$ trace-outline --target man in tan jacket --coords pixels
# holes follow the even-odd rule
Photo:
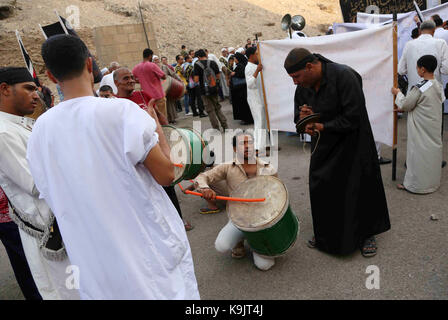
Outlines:
[[[218,165],[212,169],[199,175],[194,182],[194,186],[202,193],[204,198],[208,201],[216,199],[216,193],[214,189],[216,185],[223,181],[227,182],[227,188],[229,194],[238,186],[245,181],[250,178],[261,175],[272,175],[276,176],[276,169],[270,164],[260,159],[255,156],[254,143],[253,136],[247,133],[241,133],[233,136],[233,147],[236,154],[234,161]],[[244,236],[242,232],[234,226],[230,219],[226,226],[220,232],[215,242],[215,246],[218,251],[224,253],[232,250],[232,258],[241,258],[245,256],[244,240]],[[254,251],[254,262],[257,268],[261,270],[269,270],[275,263],[274,258],[261,257]]]

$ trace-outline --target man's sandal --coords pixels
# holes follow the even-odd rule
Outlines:
[[[201,208],[200,211],[201,214],[209,214],[218,213],[222,210],[220,208],[212,209],[211,209],[207,207],[208,208]]]
[[[363,256],[366,257],[370,257],[375,256],[377,252],[377,248],[376,241],[374,237],[369,237],[371,238],[366,239],[361,250]]]
[[[307,246],[310,248],[316,248],[316,241],[314,236],[313,235],[312,239],[308,240],[307,242]]]
[[[403,184],[397,184],[397,189],[402,190],[406,190],[406,189]]]
[[[232,258],[239,259],[243,258],[245,255],[245,247],[243,246],[240,246],[233,248],[231,252],[232,256]]]
[[[192,231],[190,230],[194,229],[194,225],[193,227],[188,221],[184,220],[184,226],[186,231]]]

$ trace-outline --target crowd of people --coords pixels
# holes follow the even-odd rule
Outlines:
[[[224,47],[219,58],[205,49],[189,50],[184,45],[172,65],[165,56],[158,58],[150,48],[143,50],[142,61],[130,69],[115,62],[105,69],[98,90],[94,92],[92,60],[86,46],[77,36],[57,35],[46,40],[41,49],[48,78],[58,86],[60,101],[56,108],[48,88],[37,84],[26,68],[14,67],[0,68],[0,233],[25,299],[200,299],[189,241],[186,232],[194,227],[184,219],[173,185],[174,169],[169,142],[162,129],[164,125],[175,125],[183,103],[185,115],[209,119],[213,129],[224,132],[230,127],[220,102],[228,98],[232,105],[234,120],[239,120],[241,125],[253,125],[254,133],[240,132],[232,137],[233,162],[217,164],[197,176],[186,190],[198,190],[208,204],[200,212],[206,214],[220,212],[216,202],[217,194],[228,195],[248,179],[262,175],[277,176],[276,168],[259,158],[259,153],[272,147],[267,129],[260,74],[263,69],[255,41],[249,40],[242,48]],[[376,235],[390,230],[389,213],[380,169],[381,159],[371,128],[366,108],[361,76],[353,69],[302,48],[290,50],[284,62],[284,69],[297,86],[294,98],[296,124],[314,114],[320,114],[319,121],[306,124],[305,130],[312,138],[312,146],[320,145],[311,156],[309,184],[314,236],[307,241],[308,246],[331,254],[346,255],[358,250],[367,258],[377,253]],[[414,193],[433,193],[440,187],[442,162],[442,116],[445,97],[440,74],[448,74],[448,32],[436,17],[419,25],[414,39],[407,44],[399,64],[399,72],[409,78],[408,92],[403,88],[391,88],[396,97],[397,112],[408,112],[407,170],[404,182],[397,188]],[[219,233],[215,243],[216,250],[241,259],[245,254],[244,235],[230,220]],[[162,83],[168,79],[180,82],[185,92],[182,99],[168,94]],[[276,259],[254,253],[254,265],[261,270],[270,270]],[[81,272],[78,284],[68,287],[66,269],[75,265]],[[31,118],[40,102],[50,110]]]

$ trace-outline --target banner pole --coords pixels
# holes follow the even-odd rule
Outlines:
[[[147,47],[150,48],[150,46],[147,33],[145,24],[142,11],[141,6],[141,1],[139,0],[138,2],[138,6],[140,14],[141,19],[144,32],[147,44]]]
[[[397,38],[398,25],[397,18],[397,4],[396,0],[395,1],[395,9],[393,15],[393,57],[394,87],[398,87],[398,59]],[[398,135],[398,122],[397,113],[395,110],[393,113],[393,148],[392,171],[392,180],[396,182],[397,153]],[[395,95],[394,97],[393,108],[396,109],[395,100]]]
[[[264,102],[265,112],[267,123],[268,130],[270,131],[270,122],[269,117],[267,104],[266,97],[265,85],[264,84],[263,70],[260,71],[260,72],[262,88],[263,98]],[[258,41],[257,44],[257,54],[259,63],[261,63],[261,59],[260,46]]]
[[[270,124],[269,114],[268,111],[268,107],[266,97],[266,92],[265,87],[263,74],[263,70],[260,71],[262,89],[264,106],[265,108],[265,114],[266,118],[267,128],[269,132],[269,137],[270,143],[273,147],[273,142]],[[257,42],[257,54],[259,63],[261,63],[261,58],[260,45],[258,41]]]
[[[69,33],[64,22],[62,21],[61,17],[56,9],[54,11],[58,19],[58,20],[66,35],[69,35]]]

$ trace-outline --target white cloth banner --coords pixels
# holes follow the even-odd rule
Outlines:
[[[354,32],[325,36],[286,40],[272,40],[260,42],[261,61],[263,65],[263,73],[270,124],[270,129],[291,132],[295,132],[294,113],[294,96],[296,87],[283,66],[286,56],[292,48],[303,47],[314,53],[318,53],[335,62],[348,65],[357,71],[363,77],[363,88],[366,100],[366,105],[375,140],[390,146],[393,144],[393,97],[390,90],[393,85],[393,53],[392,24],[380,27]]]
[[[412,40],[411,35],[413,29],[417,27],[413,17],[416,15],[416,11],[412,11],[407,13],[401,13],[397,15],[398,25],[398,58],[400,59],[405,45],[408,41]],[[392,14],[372,14],[357,12],[357,21],[360,28],[366,24],[377,24],[392,23]],[[424,20],[429,20],[433,15],[438,14],[442,19],[444,21],[448,20],[448,3],[446,3],[423,11],[422,12]]]
[[[358,23],[334,23],[333,26],[333,33],[336,34],[348,32],[351,32],[363,30],[371,28],[376,28],[382,25],[378,24]]]

